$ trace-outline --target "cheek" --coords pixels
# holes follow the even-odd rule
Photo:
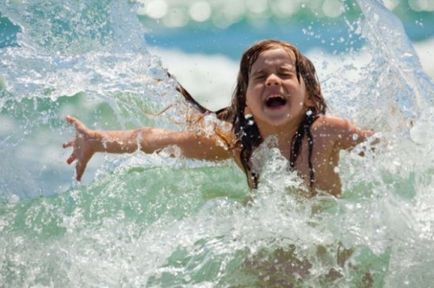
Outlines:
[[[249,86],[246,92],[246,105],[250,106],[249,105],[249,104],[251,105],[255,103],[259,97],[258,97],[256,92],[255,92],[254,88]]]
[[[315,102],[310,98],[312,97],[309,97],[306,93],[306,96],[305,105],[309,107],[313,107],[315,106]]]
[[[286,86],[287,88],[290,93],[292,92],[293,93],[299,98],[299,100],[303,102],[308,100],[309,98],[303,82],[301,83],[295,82],[297,81],[293,81],[289,83]]]
[[[252,97],[247,95],[246,96],[246,106],[250,107],[253,106],[254,102],[252,101]]]
[[[299,83],[297,79],[295,77],[294,79],[290,79],[285,82],[285,86],[289,89],[294,90],[300,90],[300,91],[304,89],[304,87],[303,83]]]

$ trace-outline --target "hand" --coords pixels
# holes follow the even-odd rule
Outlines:
[[[70,164],[77,160],[75,167],[76,171],[76,180],[80,181],[88,162],[96,151],[95,148],[97,140],[96,132],[92,130],[87,128],[82,122],[77,119],[73,117],[68,115],[65,119],[66,121],[74,126],[76,130],[76,137],[71,140],[63,145],[63,148],[73,147],[72,155],[66,160],[67,164]]]

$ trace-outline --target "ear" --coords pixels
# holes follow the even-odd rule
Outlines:
[[[309,93],[305,85],[305,83],[303,77],[300,77],[301,81],[301,86],[302,84],[305,95],[304,99],[303,106],[307,108],[310,107],[315,107],[316,105],[313,99]]]
[[[246,105],[244,110],[244,114],[245,116],[248,115],[252,115],[252,113],[249,107]]]
[[[304,106],[307,107],[314,107],[316,106],[314,101],[310,95],[306,92],[306,97],[304,102]]]

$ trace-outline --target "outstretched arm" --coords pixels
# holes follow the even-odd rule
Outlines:
[[[219,145],[217,136],[209,137],[191,132],[187,131],[180,132],[148,127],[130,130],[120,131],[98,131],[89,129],[79,120],[71,116],[67,116],[66,120],[76,128],[76,137],[63,145],[64,148],[73,147],[72,153],[66,162],[70,164],[76,161],[76,179],[80,181],[88,162],[96,152],[121,153],[131,153],[139,149],[147,153],[152,153],[172,145],[178,146],[181,150],[183,155],[188,158],[207,160],[222,160],[230,158],[231,152]]]

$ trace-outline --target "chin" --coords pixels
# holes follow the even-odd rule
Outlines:
[[[287,114],[285,115],[277,116],[271,116],[267,117],[267,121],[270,126],[277,127],[286,125],[293,119]]]
[[[292,121],[297,121],[301,118],[304,113],[303,111],[292,111],[289,109],[282,109],[282,111],[264,111],[268,124],[274,126],[281,126],[289,124]]]

